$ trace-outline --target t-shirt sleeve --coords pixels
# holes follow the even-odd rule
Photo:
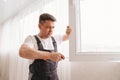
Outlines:
[[[57,45],[60,45],[62,43],[63,39],[63,36],[65,35],[55,35],[52,37],[54,37],[57,43]]]
[[[33,48],[37,49],[36,42],[34,36],[28,35],[30,36],[27,36],[23,43],[23,44],[27,45],[31,48]]]

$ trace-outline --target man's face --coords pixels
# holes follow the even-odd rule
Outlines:
[[[54,22],[50,20],[46,20],[43,24],[39,24],[41,36],[44,38],[47,38],[51,36],[53,32],[54,26]]]

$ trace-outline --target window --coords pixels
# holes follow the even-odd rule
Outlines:
[[[72,28],[73,30],[71,35],[70,44],[70,60],[81,60],[97,61],[113,61],[120,60],[120,36],[119,38],[120,30],[120,22],[119,24],[120,18],[120,9],[119,11],[120,5],[119,6],[120,1],[118,0],[70,0],[69,3],[69,7],[70,25],[74,28]]]

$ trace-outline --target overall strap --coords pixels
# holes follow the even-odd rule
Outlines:
[[[44,49],[42,44],[38,37],[35,35],[34,36],[37,42],[38,50],[43,50]]]
[[[52,40],[55,52],[57,52],[57,44],[53,36],[52,37],[51,36]]]

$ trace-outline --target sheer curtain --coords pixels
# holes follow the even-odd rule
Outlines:
[[[26,36],[32,34],[30,35],[35,34],[36,34],[38,29],[37,30],[38,19],[39,15],[40,15],[43,8],[45,8],[43,7],[54,0],[37,0],[35,1],[30,5],[20,12],[13,17],[8,20],[3,24],[0,25],[0,80],[27,80],[28,76],[28,63],[27,59],[20,58],[18,54],[19,48],[20,46],[23,42]]]
[[[19,57],[18,53],[20,45],[22,44],[26,36],[31,35],[38,33],[38,19],[40,14],[45,12],[50,13],[56,17],[57,19],[57,21],[55,25],[55,30],[54,34],[63,34],[65,31],[66,27],[68,24],[68,10],[65,9],[68,9],[68,4],[65,3],[68,3],[68,0],[37,0],[34,2],[26,8],[17,14],[12,18],[11,18],[6,22],[4,24],[0,25],[0,80],[27,80],[28,76],[28,60],[23,58]],[[66,41],[59,47],[59,51],[63,53],[66,57],[66,60],[59,63],[58,72],[60,80],[70,80],[69,78],[70,68],[69,70],[68,53],[68,41]],[[59,5],[61,4],[65,5],[63,6]]]

